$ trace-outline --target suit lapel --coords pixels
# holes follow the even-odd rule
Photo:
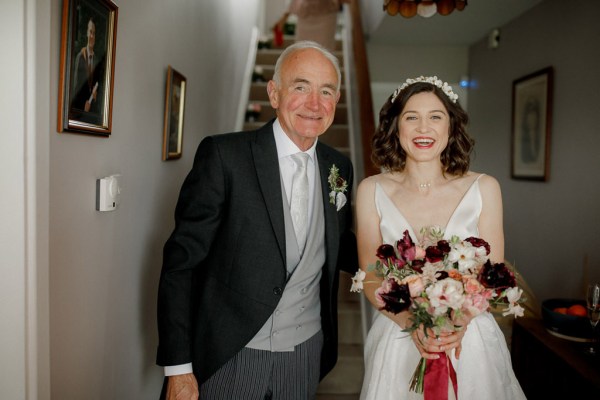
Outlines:
[[[277,240],[282,258],[285,262],[286,257],[285,232],[285,225],[283,213],[283,203],[281,181],[276,147],[271,123],[254,132],[255,140],[251,141],[251,147],[260,188],[268,210],[271,224]],[[328,181],[329,171],[333,163],[328,150],[319,143],[316,148],[321,181],[325,226],[325,237],[327,256],[327,269],[330,276],[335,272],[339,247],[339,232],[338,215],[335,206],[330,203],[329,196],[330,191]]]
[[[255,136],[255,140],[251,142],[251,149],[253,156],[257,175],[261,191],[270,217],[270,221],[277,240],[280,252],[285,265],[286,254],[285,237],[285,225],[283,211],[283,201],[278,157],[271,123],[254,132]]]
[[[328,181],[329,171],[333,163],[328,152],[324,146],[317,144],[317,155],[321,180],[325,225],[325,236],[328,272],[331,276],[335,271],[335,267],[337,263],[337,256],[339,248],[339,228],[337,211],[334,205],[329,202],[329,193],[330,191]]]

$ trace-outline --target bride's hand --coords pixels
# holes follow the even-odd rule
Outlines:
[[[457,329],[456,334],[458,335],[459,345],[456,347],[455,354],[456,359],[459,359],[462,348],[462,339],[466,331],[468,325],[475,316],[468,312],[464,312],[458,317],[453,317],[453,323]]]
[[[437,353],[455,349],[455,357],[458,359],[462,348],[461,346],[461,342],[466,330],[466,327],[460,331],[450,332],[446,332],[436,336],[434,332],[429,329],[426,335],[422,324],[418,329],[414,330],[411,334],[413,341],[422,357],[428,359],[436,359],[440,357]]]

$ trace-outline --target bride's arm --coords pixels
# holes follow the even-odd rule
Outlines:
[[[504,243],[503,220],[503,212],[501,192],[499,183],[496,179],[489,175],[485,175],[480,178],[480,189],[483,205],[479,220],[479,236],[490,244],[490,253],[489,257],[491,262],[504,262]]]
[[[362,181],[357,188],[356,207],[357,240],[359,263],[360,267],[366,274],[364,282],[364,293],[368,300],[378,309],[379,309],[375,296],[375,290],[381,286],[382,278],[377,276],[375,271],[368,271],[367,267],[374,264],[377,260],[376,253],[378,248],[383,242],[380,230],[380,217],[377,211],[375,203],[375,187],[376,177],[369,177]],[[393,314],[386,311],[380,311],[393,320],[403,329],[409,324],[408,317],[410,317],[410,312],[405,312],[398,314]]]

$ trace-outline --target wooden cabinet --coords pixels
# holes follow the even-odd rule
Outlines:
[[[554,336],[545,329],[541,320],[532,318],[517,318],[514,322],[511,349],[511,354],[514,371],[526,395],[528,400],[545,399],[543,400],[557,399],[600,398],[600,356],[588,356],[583,350],[590,344],[572,341]]]

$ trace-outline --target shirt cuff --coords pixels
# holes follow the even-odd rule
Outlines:
[[[170,366],[165,366],[164,368],[164,372],[165,376],[181,375],[191,373],[193,373],[192,364],[193,363],[189,363],[185,364]]]

